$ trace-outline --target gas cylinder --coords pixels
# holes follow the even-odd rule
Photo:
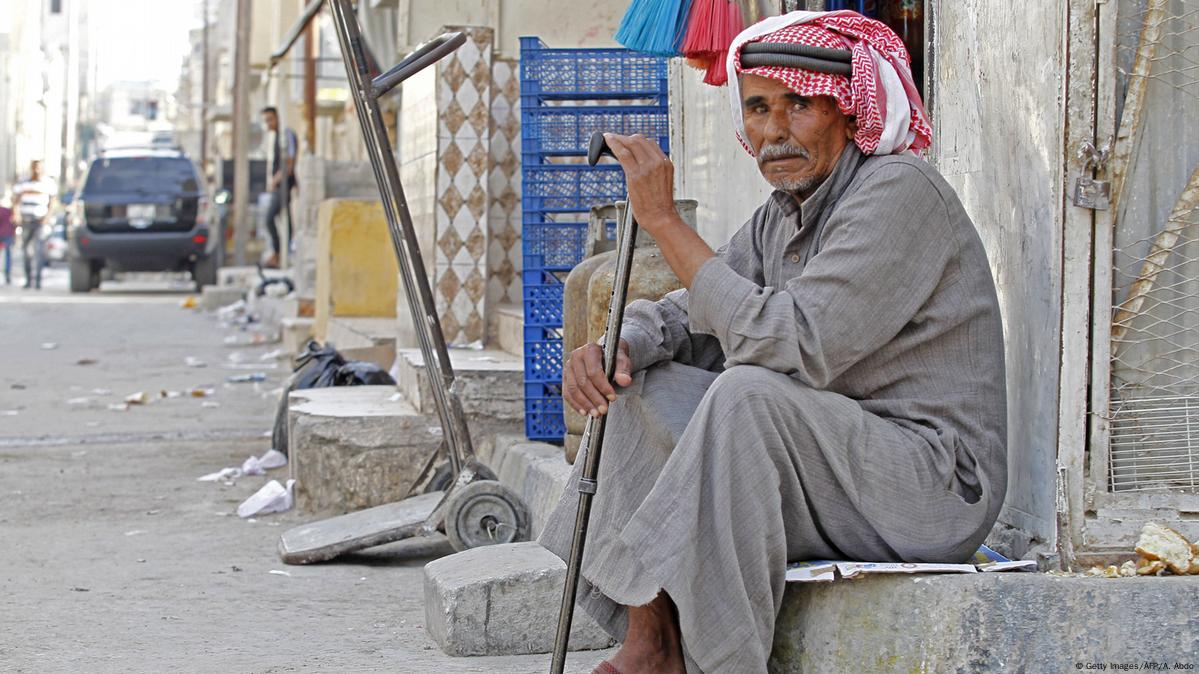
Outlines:
[[[568,275],[564,289],[563,338],[564,357],[585,343],[597,341],[605,330],[615,272],[616,258],[615,241],[607,237],[611,223],[618,222],[624,217],[625,201],[612,205],[596,207],[590,211],[586,257]],[[658,300],[667,293],[683,286],[670,267],[653,237],[644,231],[638,231],[626,305],[638,299]],[[567,432],[564,442],[567,461],[573,463],[587,418],[567,406],[564,410]],[[675,201],[676,210],[684,222],[694,230],[696,224],[696,200],[680,199]]]

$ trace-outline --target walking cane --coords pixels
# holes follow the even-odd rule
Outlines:
[[[578,486],[579,496],[575,527],[567,569],[566,581],[561,603],[551,670],[552,674],[563,673],[592,500],[597,488],[597,479],[607,415],[595,417],[588,417],[581,440],[579,452],[585,459]],[[606,378],[612,381],[615,371],[625,304],[627,296],[637,229],[637,224],[630,205],[626,205],[623,217],[617,230],[618,254],[611,299],[604,336],[603,365]],[[591,139],[587,162],[594,166],[603,154],[613,155],[601,132],[595,132]]]

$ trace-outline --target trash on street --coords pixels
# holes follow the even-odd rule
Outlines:
[[[227,378],[228,383],[243,383],[262,382],[266,380],[266,374],[261,372],[251,373],[253,374],[235,375]]]
[[[220,481],[230,485],[235,480],[243,475],[241,469],[232,467],[227,467],[218,471],[204,475],[198,478],[197,481],[208,482],[213,482]]]
[[[274,449],[270,449],[260,457],[251,456],[244,462],[241,468],[242,473],[246,475],[260,475],[265,473],[265,471],[282,467],[287,465],[288,459],[283,453]]]
[[[272,480],[264,485],[261,489],[238,506],[237,512],[238,516],[244,519],[260,515],[288,511],[294,506],[294,479],[287,479],[286,487],[277,480]]]

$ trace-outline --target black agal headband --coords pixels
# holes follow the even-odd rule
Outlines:
[[[798,44],[771,42],[750,42],[741,47],[740,60],[742,70],[765,66],[772,66],[794,68],[847,76],[852,76],[852,55],[851,51]]]

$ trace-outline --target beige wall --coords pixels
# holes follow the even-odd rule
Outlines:
[[[697,199],[697,231],[714,248],[724,244],[768,197],[772,189],[761,176],[754,161],[738,142],[732,128],[726,87],[713,87],[702,82],[703,73],[683,65],[676,58],[670,65],[671,156],[676,166],[676,198]]]
[[[519,52],[518,37],[532,35],[542,36],[554,47],[599,46],[617,46],[611,38],[629,4],[628,0],[590,0],[583,2],[556,0],[399,0],[399,44],[411,46],[433,37],[446,25],[468,25],[489,26],[497,29],[495,49],[500,56],[517,57]]]

